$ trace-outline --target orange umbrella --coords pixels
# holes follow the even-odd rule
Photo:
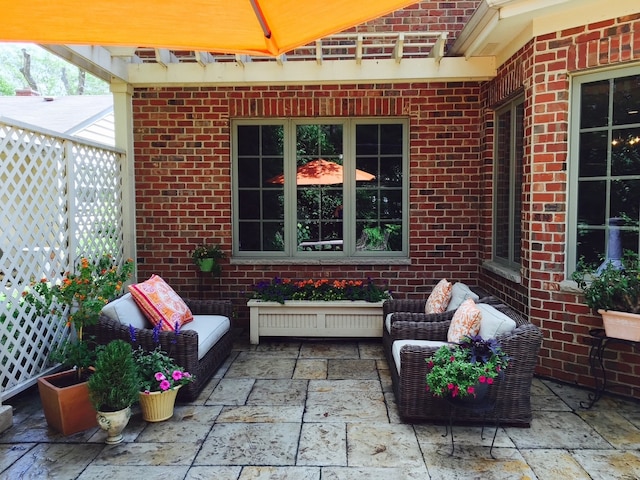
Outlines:
[[[339,184],[343,183],[343,166],[333,162],[319,158],[297,168],[296,185],[326,185]],[[356,169],[356,181],[372,181],[376,176],[362,170]],[[280,184],[284,184],[284,173],[267,180],[268,183]]]
[[[15,42],[31,42],[45,44],[68,44],[165,48],[230,53],[240,53],[275,56],[316,40],[403,8],[417,2],[404,0],[184,0],[179,2],[174,0],[35,0],[27,3],[14,0],[0,0],[2,19],[0,30],[0,41]]]

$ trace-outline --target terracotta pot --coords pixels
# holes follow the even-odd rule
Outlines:
[[[626,312],[622,312],[610,310],[603,310],[601,309],[597,311],[602,315],[606,336],[609,337],[623,339],[633,341],[640,341],[640,314],[635,314]]]
[[[128,423],[131,416],[131,411],[130,407],[118,411],[108,412],[98,411],[96,417],[99,427],[106,431],[108,436],[105,443],[112,445],[121,443],[123,439],[122,432]]]
[[[54,374],[38,378],[38,388],[45,417],[49,426],[67,436],[97,426],[96,412],[89,399],[89,392],[86,381],[78,382],[76,370],[68,370]]]
[[[143,419],[149,422],[158,422],[166,420],[173,416],[175,402],[178,391],[181,386],[162,392],[150,392],[148,393],[140,392],[139,397],[140,406],[142,411]]]

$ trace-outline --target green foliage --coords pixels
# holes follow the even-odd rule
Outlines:
[[[495,339],[484,340],[479,336],[464,337],[460,344],[450,346],[446,345],[439,348],[431,358],[427,358],[428,370],[426,377],[427,389],[435,396],[447,396],[456,397],[475,396],[475,386],[482,383],[492,384],[495,378],[507,367],[509,359]]]
[[[80,69],[55,55],[34,44],[2,44],[0,50],[0,94],[7,95],[15,95],[15,90],[23,88],[28,84],[20,71],[23,64],[23,58],[22,49],[26,49],[31,56],[31,76],[36,80],[40,95],[51,95],[55,96],[78,95]],[[105,82],[90,74],[86,74],[84,89],[84,95],[109,94],[109,85]],[[62,80],[62,72],[64,68],[72,90],[68,92]],[[10,90],[5,93],[4,85],[8,85]]]
[[[131,345],[121,340],[114,340],[105,346],[98,347],[94,373],[89,377],[88,384],[90,399],[96,410],[105,411],[117,411],[128,407],[138,399],[140,380]]]
[[[628,250],[624,252],[622,263],[625,268],[619,268],[610,262],[606,263],[605,267],[600,272],[596,272],[599,265],[587,264],[582,257],[578,263],[576,271],[572,274],[572,278],[582,290],[585,297],[586,304],[593,309],[613,310],[631,313],[640,313],[640,258],[636,252]]]
[[[100,312],[107,303],[120,295],[125,282],[130,279],[135,265],[131,259],[127,260],[122,267],[116,266],[111,255],[104,255],[93,262],[84,257],[80,259],[74,272],[66,272],[60,283],[53,283],[45,278],[31,284],[22,294],[22,301],[28,304],[29,308],[28,312],[40,317],[45,317],[50,314],[64,322],[68,328],[74,328],[75,338],[65,343],[52,355],[52,359],[70,367],[77,366],[80,374],[82,369],[92,365],[93,351],[84,341],[84,326],[93,325],[98,321]]]
[[[277,277],[272,280],[258,282],[253,288],[253,298],[265,301],[272,301],[283,303],[287,300],[318,300],[322,301],[343,300],[362,300],[370,302],[377,302],[391,297],[388,291],[375,285],[371,278],[366,281],[338,280],[331,280],[327,279],[294,281],[290,279]]]
[[[219,245],[215,244],[207,244],[205,243],[198,246],[191,252],[191,256],[193,263],[199,266],[201,261],[205,259],[214,259],[213,267],[211,271],[212,275],[220,275],[221,271],[221,266],[218,260],[226,258],[226,255]]]

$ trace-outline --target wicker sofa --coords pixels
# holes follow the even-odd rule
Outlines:
[[[399,358],[401,367],[399,370],[393,352],[393,342],[400,340],[426,340],[446,343],[450,323],[453,316],[452,312],[428,315],[415,312],[394,313],[390,331],[383,329],[383,345],[388,363],[399,414],[405,421],[414,422],[426,421],[443,424],[449,420],[449,407],[446,401],[441,398],[435,397],[426,391],[427,358],[440,347],[399,343]],[[503,377],[499,379],[489,391],[489,396],[496,401],[495,413],[502,425],[529,427],[532,415],[530,402],[531,384],[542,339],[541,331],[508,306],[497,302],[496,298],[485,298],[486,302],[515,321],[515,327],[511,332],[495,336],[510,359],[510,364]],[[482,421],[470,410],[456,410],[455,423],[476,423]],[[408,304],[401,308],[411,308]]]
[[[230,301],[210,300],[197,300],[183,299],[194,315],[194,321],[186,324],[177,336],[174,332],[161,331],[159,335],[160,347],[169,353],[176,363],[195,376],[195,380],[179,389],[178,399],[184,401],[193,401],[231,352],[233,341],[233,330],[231,325],[232,313],[232,305]],[[135,344],[149,351],[157,347],[150,322],[145,325],[145,319],[130,295],[126,294],[105,307],[97,324],[86,328],[86,333],[94,337],[97,344],[106,344],[115,339],[121,339],[132,344],[131,333],[133,331],[136,340]]]

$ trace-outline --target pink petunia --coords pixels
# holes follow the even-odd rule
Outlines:
[[[157,381],[161,381],[166,379],[165,375],[161,372],[157,372],[156,374],[155,372],[155,378]]]
[[[494,379],[490,377],[489,377],[486,379],[486,383],[490,385],[494,383]]]
[[[174,370],[172,374],[172,378],[176,381],[178,381],[182,379],[183,375],[181,371],[177,370]]]
[[[160,382],[159,387],[162,391],[164,391],[168,390],[171,386],[170,382],[167,380],[165,379]]]
[[[487,381],[487,377],[486,377],[482,375],[478,379],[479,383],[486,383]]]
[[[475,394],[475,388],[473,386],[469,386],[467,389],[467,393],[471,394]]]

